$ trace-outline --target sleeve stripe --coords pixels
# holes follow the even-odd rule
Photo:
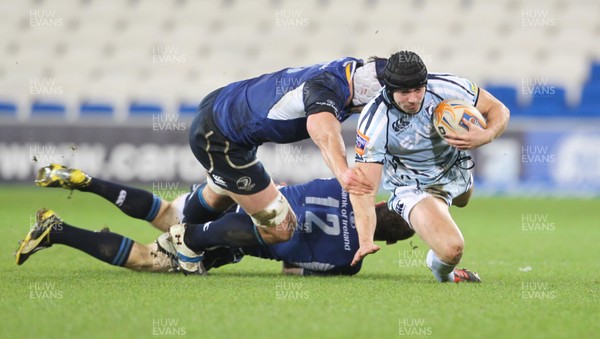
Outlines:
[[[349,84],[353,83],[352,82],[352,79],[356,69],[356,65],[357,65],[356,61],[352,61],[347,64],[346,63],[345,69],[346,79]]]
[[[472,96],[475,96],[476,94],[472,92],[468,89],[466,88],[462,85],[454,81],[440,77],[436,75],[429,74],[429,79],[442,81],[446,82],[451,83],[461,88],[466,92]]]
[[[387,115],[383,114],[382,113],[382,117],[378,120],[378,122],[375,126],[374,131],[370,136],[369,144],[366,146],[370,146],[371,143],[376,141],[376,140],[384,129],[387,129]]]
[[[378,96],[369,108],[367,113],[359,123],[358,127],[366,132],[368,130],[371,123],[378,110],[380,104],[383,100],[382,96]],[[365,125],[364,126],[365,120],[368,118]]]
[[[357,126],[360,130],[361,124],[362,126],[366,119],[371,118],[371,117],[374,113],[373,108],[377,106],[373,104],[375,103],[370,103],[368,107],[367,112],[363,114],[361,113],[360,119]],[[364,108],[363,111],[364,113]]]
[[[474,95],[470,93],[466,93],[466,97],[465,98],[465,93],[460,91],[460,89],[456,88],[444,88],[444,94],[448,95],[452,95],[456,97],[462,97],[466,99],[469,98],[474,98]]]
[[[477,106],[478,101],[480,92],[479,87],[477,87],[477,92],[475,96],[473,106]]]

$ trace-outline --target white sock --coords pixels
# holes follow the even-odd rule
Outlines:
[[[453,271],[456,265],[450,265],[443,262],[438,258],[434,251],[430,249],[427,255],[426,260],[427,265],[430,269],[437,280],[440,282],[454,281],[454,275]]]

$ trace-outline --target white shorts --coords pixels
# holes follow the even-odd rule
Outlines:
[[[453,199],[468,191],[473,185],[473,178],[471,172],[466,169],[462,169],[455,166],[445,176],[445,184],[422,185],[418,186],[414,185],[396,187],[388,201],[388,208],[402,216],[412,228],[409,217],[412,210],[417,203],[430,196],[442,198],[450,207]]]

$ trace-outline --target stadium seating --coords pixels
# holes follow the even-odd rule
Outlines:
[[[111,118],[114,112],[114,108],[111,104],[107,103],[97,102],[82,102],[79,108],[80,116],[82,118],[87,118],[91,117],[96,118],[100,117],[101,118]]]
[[[197,112],[199,103],[191,103],[183,102],[185,103],[180,103],[178,113],[184,115],[192,115],[192,116]]]
[[[146,103],[138,102],[132,102],[129,106],[129,114],[132,116],[141,116],[157,114],[163,114],[163,107],[159,104]]]
[[[9,117],[16,117],[17,109],[17,107],[15,103],[11,102],[0,101],[0,116]]]
[[[489,85],[484,87],[488,91],[498,99],[504,103],[509,109],[511,113],[511,117],[517,117],[522,115],[522,109],[518,101],[517,91],[515,87],[504,85]]]
[[[587,117],[598,116],[598,112],[600,111],[600,78],[597,78],[594,82],[589,82],[583,87],[580,104],[576,110],[576,114],[583,117]],[[594,79],[592,71],[592,80]]]
[[[592,63],[591,68],[589,80],[589,82],[600,82],[600,61]]]
[[[527,88],[522,88],[527,96],[531,96],[531,103],[524,110],[523,114],[528,116],[543,117],[564,117],[566,113],[570,112],[570,109],[566,101],[566,90],[559,86],[549,84],[547,85],[540,85]]]
[[[61,103],[57,103],[38,101],[33,101],[31,108],[31,115],[34,117],[61,117],[65,116],[66,110],[65,105]]]
[[[96,117],[120,121],[173,110],[185,115],[192,115],[199,101],[211,91],[227,83],[284,67],[316,63],[347,55],[365,58],[373,55],[386,56],[399,49],[413,49],[423,56],[430,70],[456,73],[481,84],[503,84],[487,88],[510,107],[514,116],[550,117],[567,110],[575,116],[600,116],[597,99],[600,89],[595,83],[600,82],[600,1],[528,0],[452,0],[446,1],[422,0],[399,1],[391,0],[314,0],[304,1],[280,0],[247,1],[237,0],[139,0],[117,1],[87,0],[60,2],[37,0],[0,2],[0,27],[4,37],[0,51],[0,117],[16,117],[21,121],[38,116],[73,119]],[[558,94],[542,96],[528,95],[530,78],[552,83]],[[41,88],[32,90],[31,83]]]

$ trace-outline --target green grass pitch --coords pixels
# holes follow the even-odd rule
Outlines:
[[[451,210],[466,239],[466,248],[461,265],[479,272],[484,282],[480,284],[437,284],[423,262],[427,249],[417,237],[391,246],[382,245],[382,251],[366,258],[362,271],[355,277],[280,277],[280,263],[246,257],[241,263],[212,271],[209,277],[187,277],[180,275],[137,273],[107,265],[74,249],[58,245],[36,254],[19,268],[11,255],[28,230],[38,207],[53,208],[67,223],[96,231],[104,226],[144,243],[153,241],[159,233],[144,222],[130,219],[104,200],[89,194],[62,190],[6,185],[0,191],[1,218],[3,235],[0,247],[1,294],[0,319],[0,338],[147,338],[170,337],[211,338],[310,338],[394,338],[414,335],[445,338],[574,338],[597,337],[600,332],[600,201],[571,199],[473,198],[468,208]]]

